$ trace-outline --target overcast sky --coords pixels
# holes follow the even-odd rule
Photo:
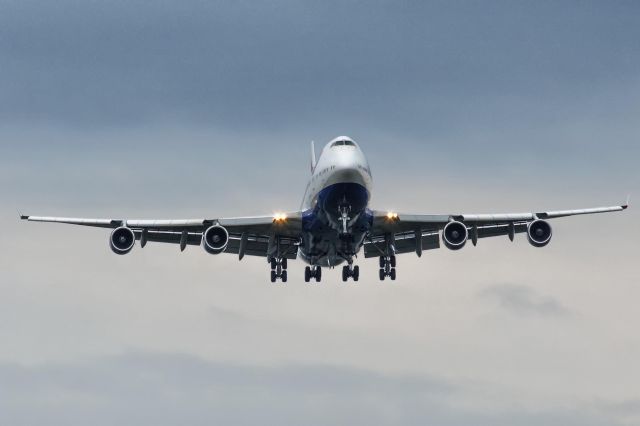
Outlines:
[[[374,177],[373,208],[424,213],[505,212],[588,207],[621,203],[629,192],[640,195],[640,5],[636,2],[477,2],[95,1],[0,1],[0,217],[7,225],[0,246],[0,423],[15,425],[244,424],[631,425],[640,423],[639,219],[637,212],[555,220],[553,242],[544,249],[534,249],[520,235],[513,244],[502,237],[454,253],[445,249],[400,257],[397,282],[378,282],[376,260],[360,260],[361,282],[342,284],[338,271],[325,271],[320,287],[303,283],[303,263],[291,263],[287,285],[271,285],[264,259],[207,255],[203,250],[151,244],[122,257],[110,253],[105,230],[18,222],[17,213],[90,217],[171,218],[265,214],[298,209],[308,175],[309,141],[320,145],[343,133],[359,141],[370,161]]]

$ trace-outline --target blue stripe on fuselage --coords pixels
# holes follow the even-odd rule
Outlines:
[[[355,254],[359,249],[366,234],[372,225],[373,219],[372,212],[367,209],[370,194],[364,186],[356,183],[337,183],[329,186],[320,191],[317,197],[317,202],[314,208],[303,212],[302,217],[303,241],[300,254],[303,259],[310,263],[323,266],[336,266],[345,260],[339,254],[350,255]],[[339,207],[344,204],[350,206],[349,216],[353,218],[357,217],[356,222],[351,222],[349,232],[350,238],[342,238],[338,230]]]
[[[320,208],[332,216],[339,217],[338,210],[341,205],[347,205],[351,208],[351,212],[355,213],[363,211],[367,207],[370,195],[368,191],[363,185],[356,183],[338,183],[329,186],[321,190],[318,195],[316,209]]]

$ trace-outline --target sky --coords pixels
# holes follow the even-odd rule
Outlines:
[[[0,243],[0,423],[16,425],[264,424],[437,425],[632,425],[640,423],[639,254],[640,216],[634,206],[624,213],[554,220],[554,240],[544,249],[533,248],[523,239],[494,238],[454,253],[444,249],[399,257],[397,282],[378,282],[376,259],[359,259],[361,281],[344,285],[337,271],[324,271],[322,286],[304,284],[302,262],[290,262],[288,284],[270,284],[265,259],[206,254],[202,249],[151,244],[126,256],[111,255],[107,230],[19,222],[17,214],[121,218],[191,218],[265,214],[298,209],[309,174],[309,142],[318,146],[343,133],[358,141],[370,161],[374,182],[372,208],[417,213],[475,213],[537,211],[620,204],[628,193],[640,195],[640,6],[637,2],[411,1],[69,1],[0,1],[0,218],[6,225]]]

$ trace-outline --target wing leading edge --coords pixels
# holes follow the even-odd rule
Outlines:
[[[143,247],[149,242],[156,242],[178,244],[183,249],[188,245],[200,245],[202,241],[202,235],[210,226],[219,225],[225,228],[229,234],[229,242],[224,252],[237,254],[241,256],[248,255],[268,257],[277,238],[280,248],[287,258],[293,259],[297,258],[297,249],[302,225],[301,212],[289,212],[276,217],[272,216],[242,217],[211,219],[138,220],[116,219],[97,219],[20,215],[21,220],[37,222],[57,223],[113,229],[124,227],[130,228]]]

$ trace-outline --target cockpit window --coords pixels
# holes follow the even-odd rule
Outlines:
[[[331,147],[340,146],[355,146],[355,145],[352,141],[348,140],[338,140],[331,145]]]

